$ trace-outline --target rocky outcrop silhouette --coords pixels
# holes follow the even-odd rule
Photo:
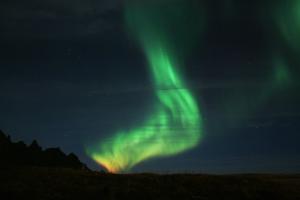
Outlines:
[[[12,142],[10,136],[5,134],[0,130],[0,154],[1,166],[8,166],[12,165],[23,166],[35,166],[48,167],[69,168],[76,169],[89,170],[87,166],[81,162],[75,154],[71,153],[67,155],[58,148],[50,148],[43,150],[41,146],[40,147],[38,143],[35,139],[28,147],[23,141],[16,142]]]

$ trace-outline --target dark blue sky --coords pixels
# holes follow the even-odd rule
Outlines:
[[[36,138],[43,147],[59,147],[67,153],[74,152],[93,169],[100,169],[84,152],[84,146],[96,139],[104,138],[122,128],[128,128],[135,125],[151,108],[154,97],[145,58],[140,48],[125,31],[122,14],[122,4],[118,1],[81,0],[39,1],[3,0],[0,4],[1,29],[0,38],[0,128],[15,140],[23,140],[29,143]],[[298,53],[291,49],[280,34],[266,18],[261,19],[260,10],[268,1],[233,1],[225,6],[221,0],[206,1],[207,19],[203,33],[194,50],[186,59],[183,73],[203,112],[205,128],[205,136],[197,148],[175,157],[150,160],[135,167],[132,171],[178,172],[198,172],[223,173],[248,172],[300,172],[300,107],[299,84],[297,79],[300,75]],[[268,74],[272,66],[271,55],[279,51],[289,67],[295,81],[287,87],[275,88],[273,93],[263,100],[259,97],[271,89],[268,83]]]

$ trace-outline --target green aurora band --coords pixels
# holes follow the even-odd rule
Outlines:
[[[165,7],[166,3],[150,2],[142,4],[135,2],[126,4],[125,15],[127,26],[129,30],[142,45],[147,58],[154,86],[154,92],[158,100],[153,113],[148,116],[142,125],[128,131],[122,131],[96,145],[87,148],[87,154],[98,163],[104,167],[110,172],[115,173],[129,171],[132,167],[145,160],[156,157],[172,156],[195,147],[200,141],[202,134],[202,118],[196,101],[191,93],[187,88],[185,83],[178,71],[178,63],[175,58],[175,52],[171,50],[171,44],[176,44],[173,42],[179,38],[180,43],[183,39],[182,35],[187,34],[182,29],[178,30],[177,35],[168,33],[170,29],[164,25],[173,23],[174,14],[181,18],[180,12],[187,14],[190,10],[190,6],[184,7],[185,3],[176,4],[175,9],[171,6]],[[189,49],[181,48],[185,52]],[[191,43],[185,43],[193,45],[191,40]],[[156,12],[161,9],[163,10]]]
[[[293,48],[299,52],[300,50],[300,1],[298,0],[290,0],[288,1],[278,1],[280,2],[274,4],[273,12],[274,20],[277,24],[279,28],[281,33],[289,45]]]

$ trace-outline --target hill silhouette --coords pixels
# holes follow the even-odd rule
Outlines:
[[[278,200],[296,200],[300,199],[300,175],[294,174],[279,175],[263,174],[217,175],[193,174],[118,174],[103,173],[89,170],[84,164],[80,162],[76,155],[72,154],[66,155],[58,148],[51,148],[43,150],[35,139],[29,146],[22,142],[12,142],[9,136],[0,131],[0,199],[7,199],[56,200],[109,199],[113,200],[120,199],[166,200],[170,199],[175,200],[187,200],[191,199],[208,200],[263,200],[267,199]]]
[[[26,145],[23,141],[16,142],[12,142],[10,136],[5,134],[0,129],[0,154],[1,166],[29,166],[46,167],[67,168],[76,169],[89,170],[87,166],[79,160],[75,154],[71,153],[67,155],[58,148],[50,148],[43,150],[35,139],[30,145]]]

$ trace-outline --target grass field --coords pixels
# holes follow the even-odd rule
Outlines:
[[[68,199],[72,200],[77,199],[139,199],[143,200],[150,199],[179,199],[220,200],[224,199],[233,200],[237,199],[246,200],[259,199],[264,200],[268,199],[283,200],[287,199],[300,200],[300,175],[281,175],[255,174],[233,175],[216,175],[194,174],[168,174],[164,175],[154,174],[125,174],[117,175],[86,171],[63,169],[23,167],[21,168],[11,168],[7,167],[0,170],[0,199],[37,199],[41,200],[56,199]]]

